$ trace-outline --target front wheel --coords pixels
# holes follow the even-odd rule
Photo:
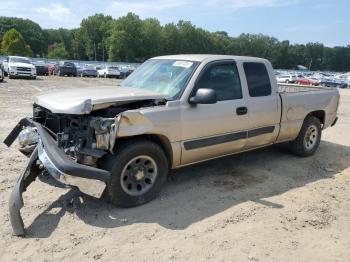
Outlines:
[[[307,157],[313,155],[316,151],[320,143],[321,137],[321,132],[322,132],[320,120],[317,118],[313,116],[308,116],[304,121],[304,122],[298,136],[294,141],[290,142],[290,147],[293,153],[299,156],[303,157]]]
[[[135,139],[122,142],[118,144],[115,154],[108,156],[105,160],[103,167],[112,173],[111,178],[107,185],[107,196],[111,203],[117,206],[124,207],[131,207],[141,205],[154,199],[160,191],[162,186],[166,180],[168,172],[168,160],[162,148],[157,144],[148,140],[142,139]]]

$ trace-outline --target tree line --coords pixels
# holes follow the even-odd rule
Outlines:
[[[242,34],[236,37],[229,36],[227,32],[221,31],[211,32],[195,26],[190,22],[181,20],[177,23],[170,23],[163,25],[155,18],[140,19],[136,14],[130,13],[117,19],[101,14],[88,17],[82,20],[79,28],[71,29],[42,29],[36,22],[26,19],[7,17],[0,17],[0,54],[7,55],[19,55],[66,59],[106,61],[142,62],[151,57],[170,54],[199,53],[206,53],[255,56],[269,59],[275,68],[294,69],[298,65],[303,65],[313,70],[350,71],[350,46],[327,47],[320,43],[292,44],[288,41],[279,41],[277,38],[260,34]]]

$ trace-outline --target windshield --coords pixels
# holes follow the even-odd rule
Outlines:
[[[129,87],[143,89],[156,92],[165,95],[169,99],[176,99],[182,92],[195,69],[199,62],[174,60],[153,59],[149,60],[136,69],[134,73],[130,75],[127,79],[122,82],[121,86],[125,87]]]
[[[26,58],[14,57],[11,58],[11,63],[24,63],[31,64],[30,60]]]

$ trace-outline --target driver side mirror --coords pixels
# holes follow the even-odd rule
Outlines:
[[[207,88],[199,88],[194,96],[189,99],[189,102],[192,104],[213,104],[217,103],[217,96],[215,90]]]

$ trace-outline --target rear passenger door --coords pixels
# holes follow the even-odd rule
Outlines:
[[[278,135],[281,110],[280,99],[277,90],[273,90],[271,81],[272,77],[268,72],[273,72],[272,66],[270,64],[261,62],[243,62],[243,68],[245,75],[248,92],[247,103],[249,110],[249,125],[247,126],[248,132],[245,148],[252,148],[270,144],[274,142]]]

